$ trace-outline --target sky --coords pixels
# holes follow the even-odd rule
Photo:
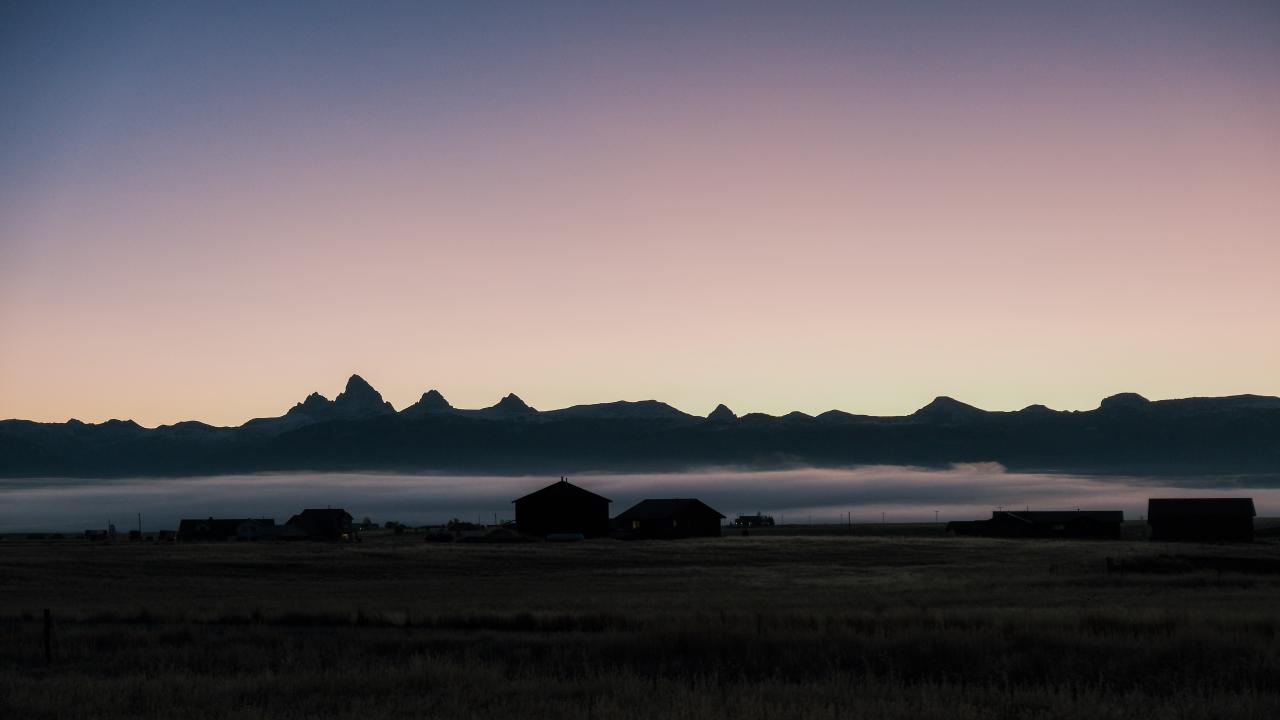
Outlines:
[[[659,399],[698,414],[724,402],[736,411],[907,413],[944,394],[994,411],[1038,404],[1086,410],[1116,391],[1166,397],[1280,392],[1280,4],[1273,2],[646,2],[30,2],[0,1],[0,418],[52,421],[130,418],[149,426],[193,418],[221,425],[279,414],[314,390],[332,397],[358,372],[399,409],[436,387],[457,407],[485,407],[512,391],[539,409],[622,399]]]

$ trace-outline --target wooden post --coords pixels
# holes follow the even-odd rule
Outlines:
[[[52,622],[50,609],[47,608],[43,610],[43,637],[46,665],[51,665],[52,661],[52,650],[51,646],[52,636]]]

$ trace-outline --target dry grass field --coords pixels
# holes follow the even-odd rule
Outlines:
[[[76,541],[0,541],[0,715],[7,718],[379,718],[383,717],[660,718],[1280,718],[1280,546],[1272,539],[1250,545],[1155,545],[1139,540],[1119,542],[1017,541],[942,537],[934,526],[760,532],[691,541],[490,544],[424,543],[421,535],[371,534],[361,544],[99,545]],[[42,611],[53,611],[52,663],[45,663]],[[1106,558],[1125,559],[1128,572],[1108,572]]]

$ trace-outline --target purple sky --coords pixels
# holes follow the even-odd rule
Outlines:
[[[1273,2],[626,3],[8,2],[0,10],[0,417],[43,420],[133,418],[146,425],[192,418],[223,424],[279,413],[314,389],[331,396],[358,371],[399,408],[436,386],[457,406],[486,406],[511,390],[546,410],[582,402],[656,398],[700,414],[725,401],[737,411],[906,413],[942,393],[991,409],[1088,407],[1119,390],[1159,397],[1280,391],[1280,6]]]

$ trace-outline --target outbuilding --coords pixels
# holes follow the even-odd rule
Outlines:
[[[286,525],[289,529],[283,534],[296,536],[299,531],[309,540],[318,541],[340,541],[351,542],[356,539],[352,524],[353,517],[343,509],[324,508],[326,509],[305,509],[300,513],[291,517]]]
[[[1075,510],[1071,511],[993,511],[991,520],[948,522],[947,530],[957,535],[971,535],[991,537],[1028,538],[1121,539],[1123,511],[1103,511]]]
[[[690,498],[673,499],[645,499],[619,515],[614,521],[615,527],[626,536],[642,538],[657,538],[716,537],[721,536],[721,522],[725,516],[699,500]]]
[[[276,530],[274,518],[239,518],[231,519],[210,517],[206,519],[181,519],[176,540],[183,542],[212,542],[268,540],[274,538]]]
[[[1254,538],[1253,520],[1256,514],[1253,498],[1153,498],[1148,501],[1147,521],[1151,529],[1151,539],[1163,541],[1213,541],[1252,542]]]
[[[609,527],[609,507],[611,500],[569,482],[562,476],[559,481],[512,501],[515,507],[515,521],[517,530],[524,534],[545,538],[550,535],[563,536],[577,534],[587,537],[599,537],[607,534]]]

